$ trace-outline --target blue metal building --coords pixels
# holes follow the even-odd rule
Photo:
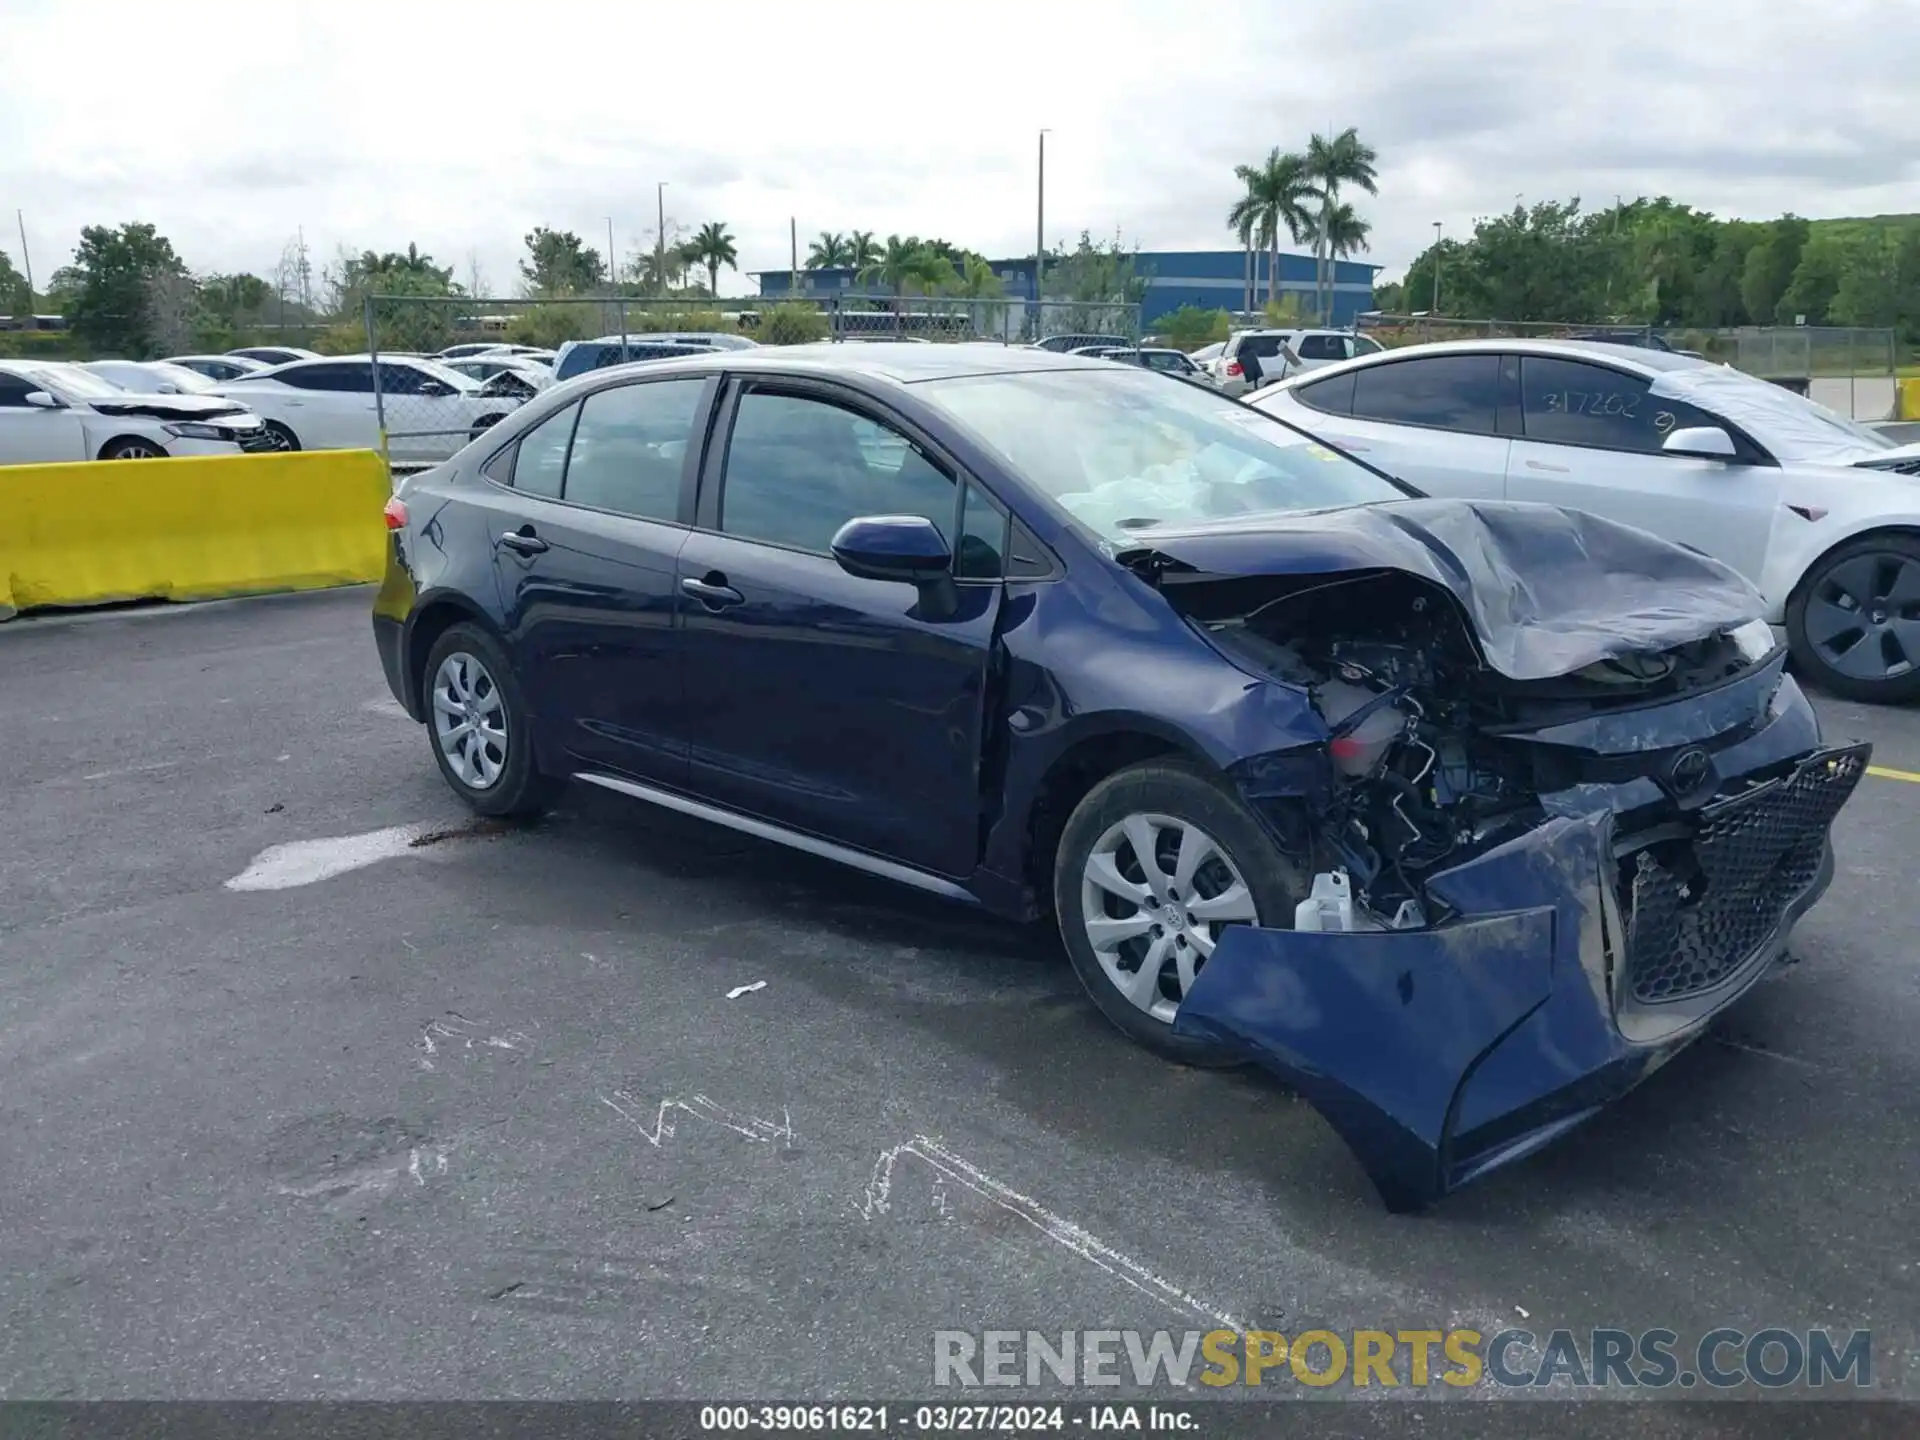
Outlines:
[[[1182,306],[1239,311],[1244,303],[1244,254],[1238,250],[1139,252],[1135,272],[1147,281],[1141,309],[1141,324],[1150,330],[1157,319]],[[1380,266],[1344,260],[1335,262],[1332,324],[1348,327],[1357,315],[1373,308],[1373,285]],[[1282,252],[1278,269],[1279,295],[1297,297],[1304,313],[1310,314],[1314,296],[1315,262],[1311,256]],[[801,271],[798,298],[824,301],[838,294],[859,294],[869,290],[849,268]],[[990,261],[1009,301],[1030,301],[1033,297],[1034,258],[1028,256]],[[762,298],[785,298],[794,293],[788,269],[754,272]],[[1254,308],[1262,306],[1267,298],[1268,254],[1255,255]]]

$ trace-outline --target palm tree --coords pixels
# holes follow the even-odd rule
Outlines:
[[[1350,126],[1332,138],[1311,136],[1305,160],[1308,181],[1320,197],[1318,234],[1324,238],[1332,233],[1331,215],[1343,186],[1353,186],[1377,196],[1377,152],[1359,139],[1356,128]],[[1323,241],[1316,241],[1316,300],[1323,322],[1330,313],[1333,290],[1334,260],[1326,255],[1325,303],[1321,303]]]
[[[1240,165],[1234,171],[1248,192],[1229,215],[1228,223],[1238,231],[1245,225],[1250,233],[1257,232],[1269,251],[1267,298],[1270,304],[1277,298],[1280,231],[1284,228],[1296,244],[1303,240],[1311,223],[1308,206],[1318,197],[1308,170],[1309,160],[1301,155],[1281,152],[1276,146],[1260,166]]]
[[[810,246],[806,263],[809,270],[833,269],[846,267],[851,264],[852,248],[847,238],[835,232],[821,232]]]
[[[1238,237],[1243,248],[1243,311],[1251,312],[1254,307],[1255,276],[1253,258],[1257,248],[1264,253],[1268,245],[1267,229],[1260,213],[1260,204],[1250,189],[1230,210],[1227,221]]]
[[[994,298],[1003,294],[1004,288],[1002,281],[985,258],[979,254],[967,253],[962,257],[962,263],[952,287],[956,294],[972,299]]]
[[[695,234],[683,250],[695,263],[704,265],[708,269],[710,294],[717,298],[718,270],[723,264],[738,271],[738,258],[734,239],[726,228],[724,222],[707,222]]]
[[[850,232],[847,238],[846,265],[858,272],[864,272],[877,263],[881,253],[873,232],[855,230]]]
[[[1341,201],[1312,221],[1310,235],[1317,249],[1324,248],[1331,262],[1369,249],[1371,223],[1358,216],[1349,202]]]

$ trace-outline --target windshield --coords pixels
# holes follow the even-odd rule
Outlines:
[[[1079,370],[963,377],[922,383],[928,399],[968,426],[1032,484],[1098,537],[1117,539],[1155,523],[1181,524],[1405,499],[1407,491],[1266,415],[1194,386],[1173,383],[1143,370]]]
[[[156,383],[170,383],[183,393],[199,393],[210,389],[214,383],[206,377],[186,367],[165,362],[155,362],[144,368]]]
[[[1724,417],[1752,433],[1778,460],[1845,463],[1847,456],[1896,448],[1898,442],[1829,408],[1772,383],[1724,366],[1697,365],[1662,373],[1651,385],[1651,394],[1687,400]]]
[[[21,372],[30,380],[42,384],[59,393],[89,399],[109,398],[124,393],[124,388],[76,365],[25,367]]]
[[[478,389],[478,382],[473,378],[436,361],[424,359],[410,359],[408,363],[444,382],[452,388],[464,392],[470,392]]]

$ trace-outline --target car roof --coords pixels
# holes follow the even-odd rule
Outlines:
[[[1525,354],[1572,359],[1603,360],[1622,368],[1649,373],[1695,368],[1712,362],[1632,345],[1583,340],[1497,337],[1471,340],[1430,342],[1387,349],[1304,373],[1300,382],[1316,381],[1338,371],[1388,363],[1414,354],[1425,355],[1492,353]]]
[[[818,342],[792,346],[765,346],[747,350],[719,351],[667,361],[642,362],[647,374],[661,374],[667,365],[676,373],[698,373],[716,369],[746,372],[816,374],[824,378],[849,375],[904,384],[965,376],[1065,370],[1111,372],[1108,361],[1029,348],[953,344],[871,343],[848,345],[832,342]],[[611,367],[590,373],[603,377],[622,367]]]

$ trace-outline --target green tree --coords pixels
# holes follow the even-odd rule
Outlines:
[[[723,222],[706,222],[683,248],[688,257],[708,270],[710,295],[718,296],[718,273],[722,265],[738,270],[738,258],[734,239]]]
[[[534,294],[543,297],[559,297],[586,294],[598,289],[607,279],[606,264],[597,250],[584,244],[580,236],[572,232],[537,226],[523,238],[527,256],[518,263],[523,281]]]
[[[1326,252],[1327,242],[1333,231],[1333,213],[1344,187],[1352,187],[1377,196],[1377,152],[1360,140],[1356,127],[1349,127],[1333,137],[1311,136],[1305,158],[1305,175],[1318,197],[1319,220],[1316,229],[1316,298],[1323,321],[1331,315],[1335,258]],[[1324,283],[1319,275],[1323,261],[1325,268]],[[1320,300],[1322,282],[1325,288],[1325,300]]]
[[[1269,251],[1267,298],[1271,303],[1277,296],[1279,261],[1279,236],[1283,228],[1295,243],[1303,243],[1312,228],[1311,206],[1321,198],[1314,187],[1306,156],[1286,153],[1275,147],[1261,165],[1236,165],[1235,174],[1245,187],[1245,193],[1229,212],[1226,223],[1241,237],[1243,246],[1250,247],[1255,239]]]
[[[1154,328],[1168,346],[1188,351],[1195,350],[1209,344],[1226,340],[1230,332],[1230,316],[1224,309],[1204,309],[1192,306],[1183,306],[1159,318]]]
[[[807,256],[806,265],[809,270],[845,268],[852,264],[853,250],[848,238],[836,232],[821,232],[811,244]]]
[[[5,251],[0,251],[0,313],[23,317],[32,313],[34,306],[33,297],[27,286],[24,276],[16,269]]]
[[[1108,242],[1094,243],[1089,232],[1083,230],[1072,252],[1057,251],[1050,259],[1046,279],[1053,298],[1071,300],[1079,303],[1138,304],[1145,293],[1148,277],[1139,271],[1137,253],[1124,247],[1118,237]]]
[[[1858,246],[1852,255],[1844,254],[1841,243],[1826,236],[1812,236],[1804,246],[1787,288],[1780,298],[1774,317],[1780,324],[1793,325],[1804,315],[1806,324],[1818,326],[1829,323],[1829,311],[1839,293],[1849,262],[1858,263]]]
[[[968,252],[963,257],[954,282],[949,286],[955,294],[972,299],[998,298],[1004,294],[1004,284],[984,256]]]
[[[184,279],[189,272],[167,239],[150,223],[134,222],[119,227],[89,226],[83,229],[66,284],[71,287],[64,296],[64,312],[74,335],[93,349],[146,359],[160,350],[155,333],[152,293],[156,279]]]
[[[1741,292],[1744,309],[1755,323],[1767,324],[1772,322],[1798,267],[1810,233],[1808,222],[1788,214],[1769,224],[1765,233],[1748,252],[1742,274]]]
[[[873,232],[854,230],[847,236],[847,266],[858,272],[865,272],[879,260],[882,252]]]
[[[1324,250],[1330,260],[1343,259],[1368,250],[1371,225],[1357,214],[1350,203],[1342,201],[1313,218],[1310,238],[1318,250]]]
[[[906,295],[910,289],[929,289],[943,278],[943,266],[950,274],[952,266],[932,253],[918,237],[890,235],[858,276],[862,284],[877,283],[889,290],[897,299]]]

